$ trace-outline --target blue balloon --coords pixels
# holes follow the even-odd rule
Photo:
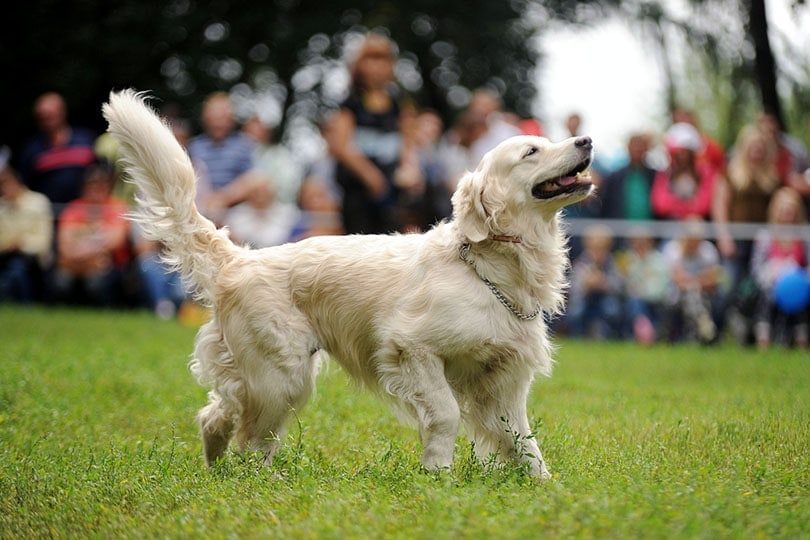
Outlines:
[[[810,279],[802,270],[798,269],[785,274],[777,281],[774,288],[774,299],[778,308],[785,313],[790,314],[795,314],[800,312],[806,308],[810,302]]]

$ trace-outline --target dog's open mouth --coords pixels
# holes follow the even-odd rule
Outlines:
[[[542,181],[533,186],[532,191],[533,197],[537,199],[549,199],[562,195],[577,194],[589,191],[592,185],[590,174],[588,170],[591,160],[588,158],[563,175]]]

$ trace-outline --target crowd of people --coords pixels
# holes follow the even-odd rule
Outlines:
[[[742,343],[768,348],[774,342],[806,349],[808,342],[810,227],[806,224],[810,199],[810,158],[802,143],[782,132],[773,116],[764,113],[740,130],[734,145],[727,150],[700,129],[693,114],[682,110],[673,112],[671,125],[660,138],[664,166],[650,166],[657,139],[648,133],[633,134],[628,140],[626,164],[597,172],[600,193],[592,202],[576,210],[576,215],[604,221],[587,228],[573,246],[573,266],[568,314],[561,325],[573,335],[609,339],[635,339],[641,342],[693,340],[708,344],[717,342],[727,329]],[[623,224],[624,236],[619,239],[608,223]]]
[[[642,132],[629,136],[624,163],[607,165],[597,159],[592,174],[598,189],[595,197],[567,211],[569,221],[587,217],[598,222],[571,238],[572,267],[567,315],[552,322],[558,331],[574,336],[607,339],[636,339],[646,345],[657,340],[716,342],[728,327],[742,340],[764,348],[775,342],[804,347],[808,344],[808,307],[785,309],[774,292],[788,273],[808,273],[810,234],[805,225],[810,194],[810,160],[803,146],[783,132],[770,114],[762,114],[741,131],[733,148],[725,149],[701,130],[690,111],[678,110],[662,136]],[[168,105],[160,112],[191,159],[198,176],[197,205],[210,220],[228,228],[235,241],[259,248],[324,234],[418,232],[451,215],[450,197],[461,174],[474,169],[484,153],[506,138],[521,134],[543,135],[542,123],[506,112],[497,93],[484,89],[473,92],[468,105],[447,129],[438,113],[425,109],[401,93],[395,84],[396,46],[385,36],[369,35],[349,63],[350,85],[344,103],[319,126],[325,152],[322,158],[307,164],[274,138],[273,127],[256,115],[238,119],[228,93],[213,93],[202,103],[199,134],[192,133],[192,121]],[[107,134],[96,134],[68,123],[68,106],[60,94],[48,91],[37,99],[32,112],[39,134],[13,153],[6,147],[0,157],[0,301],[146,307],[162,318],[172,318],[189,299],[180,278],[161,263],[159,242],[145,238],[126,215],[137,199],[117,162],[117,143]],[[579,135],[582,119],[571,113],[565,125],[570,136]],[[676,233],[649,228],[655,222],[681,224]],[[621,235],[610,225],[616,223],[641,225]],[[742,233],[737,225],[753,225]]]

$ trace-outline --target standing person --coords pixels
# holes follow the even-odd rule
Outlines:
[[[333,118],[334,156],[337,161],[336,180],[343,190],[342,213],[346,232],[374,234],[395,231],[397,227],[392,211],[397,197],[393,180],[394,174],[400,162],[401,142],[399,127],[401,109],[399,92],[394,83],[395,51],[394,44],[382,34],[370,34],[364,39],[350,68],[351,80],[349,95]]]
[[[735,146],[735,151],[728,164],[725,177],[720,176],[716,184],[713,198],[712,215],[713,220],[718,226],[717,245],[734,290],[749,267],[752,243],[750,240],[734,240],[724,225],[731,223],[763,223],[767,221],[767,210],[771,197],[781,184],[776,164],[775,147],[771,145],[761,131],[754,126],[747,126],[739,132]]]
[[[651,196],[653,210],[658,218],[669,220],[683,220],[690,216],[699,216],[704,220],[709,220],[715,181],[718,174],[716,170],[707,166],[699,166],[697,156],[702,148],[702,140],[698,131],[691,124],[679,123],[674,125],[665,133],[663,141],[669,153],[671,163],[668,169],[658,172],[654,181]]]
[[[215,221],[221,221],[221,205],[217,198],[220,192],[242,175],[250,171],[253,165],[253,143],[246,135],[237,130],[232,101],[226,92],[215,92],[207,97],[203,105],[201,118],[204,132],[189,140],[188,151],[192,161],[203,163],[206,172],[207,182],[198,186],[203,213]]]
[[[444,169],[440,156],[438,144],[443,132],[443,122],[436,111],[420,111],[412,123],[411,129],[404,133],[400,165],[395,173],[395,184],[402,191],[397,204],[397,219],[402,232],[423,232],[442,219],[449,217],[452,212],[450,200],[451,194],[446,188]]]
[[[724,173],[726,166],[726,155],[723,147],[719,142],[704,131],[699,123],[694,111],[687,109],[680,108],[674,110],[671,115],[673,124],[684,123],[691,125],[698,131],[701,139],[701,148],[696,157],[699,167],[708,167],[713,169],[720,173]]]
[[[63,97],[55,92],[46,92],[35,101],[33,113],[40,133],[25,145],[22,151],[20,163],[20,172],[24,181],[29,188],[45,195],[55,206],[57,216],[65,204],[78,198],[82,190],[84,170],[96,160],[94,148],[95,135],[89,130],[72,126],[68,122],[67,106]]]
[[[43,273],[52,258],[53,216],[50,202],[44,195],[30,190],[23,184],[15,171],[7,165],[7,155],[0,165],[0,302],[7,300],[26,303],[39,299],[42,295]]]
[[[639,133],[631,136],[628,141],[627,146],[629,160],[627,165],[606,176],[603,182],[605,188],[600,190],[597,196],[602,200],[602,217],[613,219],[638,220],[651,220],[654,216],[651,201],[652,186],[657,171],[646,164],[645,158],[650,147],[650,141],[649,136]]]
[[[89,303],[96,306],[111,307],[117,304],[121,298],[123,271],[129,260],[129,245],[128,240],[129,226],[126,216],[128,209],[126,202],[113,196],[113,168],[104,162],[87,168],[81,197],[70,203],[60,215],[57,232],[57,260],[52,282],[55,300],[73,303]]]

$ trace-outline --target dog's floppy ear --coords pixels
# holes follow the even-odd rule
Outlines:
[[[461,233],[472,242],[478,242],[484,240],[489,234],[488,216],[483,205],[483,191],[485,186],[484,181],[485,175],[480,167],[474,172],[468,172],[462,177],[452,198],[454,219]]]

